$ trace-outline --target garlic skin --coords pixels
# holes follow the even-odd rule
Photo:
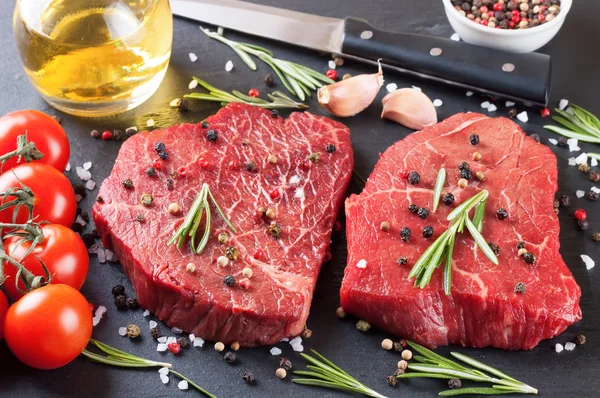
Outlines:
[[[347,117],[354,116],[368,107],[374,100],[384,82],[381,65],[380,63],[378,73],[358,75],[323,87],[318,90],[318,100],[321,106],[329,112],[338,117]]]
[[[436,109],[431,100],[423,92],[410,88],[403,88],[390,93],[384,97],[382,101],[383,107],[381,118],[387,118],[414,130],[419,130],[437,123],[437,114]]]

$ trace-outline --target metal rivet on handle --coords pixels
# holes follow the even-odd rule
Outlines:
[[[505,72],[509,72],[509,73],[514,71],[515,69],[515,65],[511,63],[506,63],[502,66],[502,70]]]
[[[437,47],[435,47],[430,50],[430,55],[434,56],[438,56],[442,54],[442,49]]]
[[[362,40],[363,39],[367,40],[372,38],[373,36],[373,32],[369,30],[367,30],[362,32],[361,32],[360,36]]]

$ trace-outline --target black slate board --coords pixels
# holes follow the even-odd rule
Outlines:
[[[92,176],[99,183],[108,175],[120,143],[95,141],[88,135],[91,129],[125,128],[135,124],[143,128],[147,119],[153,118],[158,128],[185,121],[194,122],[216,112],[219,105],[195,102],[190,112],[183,114],[168,108],[169,101],[185,93],[191,76],[197,75],[225,89],[265,88],[261,82],[267,69],[261,64],[259,72],[252,72],[226,47],[203,36],[194,22],[176,20],[172,63],[161,89],[144,106],[120,116],[98,120],[86,120],[63,115],[46,105],[28,83],[17,58],[11,32],[12,1],[0,4],[0,46],[2,53],[0,113],[29,108],[60,115],[71,140],[73,166],[93,161]],[[560,213],[562,254],[583,290],[582,306],[584,319],[560,336],[528,352],[509,352],[493,349],[459,349],[507,372],[540,390],[544,397],[591,397],[600,395],[599,327],[600,305],[595,297],[594,286],[600,283],[597,268],[587,272],[579,256],[585,252],[600,262],[600,246],[591,240],[591,232],[600,230],[599,205],[573,196],[576,189],[588,190],[592,183],[575,168],[567,166],[568,150],[551,146],[559,160],[559,194],[570,194],[573,200],[573,208]],[[338,293],[345,264],[346,251],[343,233],[333,234],[333,260],[324,265],[317,287],[308,323],[314,336],[304,344],[306,349],[317,349],[359,379],[387,396],[431,397],[444,388],[444,381],[428,380],[412,381],[394,390],[386,384],[385,377],[394,371],[399,355],[382,351],[379,342],[388,335],[376,329],[365,334],[355,331],[356,319],[338,320],[333,313],[338,305]],[[174,379],[164,387],[155,371],[121,370],[79,359],[64,368],[53,371],[37,371],[20,364],[11,354],[4,343],[0,343],[0,397],[131,397],[194,396],[195,391],[179,392]],[[178,358],[166,356],[182,372],[220,397],[331,397],[344,395],[336,392],[293,385],[290,380],[280,381],[273,376],[279,359],[269,354],[270,347],[239,350],[239,363],[229,367],[210,346],[200,350],[188,349]],[[600,3],[594,0],[577,0],[559,36],[543,51],[553,55],[554,67],[552,106],[561,98],[568,98],[600,115],[598,64],[600,57],[595,39]],[[439,0],[329,0],[261,0],[262,3],[334,17],[355,16],[365,18],[380,28],[448,37],[452,34]],[[94,337],[109,344],[149,358],[162,358],[146,330],[148,319],[143,319],[142,310],[118,312],[112,304],[110,288],[120,282],[131,292],[130,285],[119,264],[99,264],[93,258],[88,279],[82,291],[91,302],[108,306],[108,312],[94,332]],[[356,158],[356,171],[363,176],[368,176],[380,154],[390,145],[410,133],[406,128],[379,119],[380,107],[376,104],[358,116],[344,121],[351,129]],[[418,85],[432,98],[443,99],[444,105],[438,109],[440,120],[460,111],[480,111],[481,96],[465,97],[466,92],[388,73],[385,80],[404,86]],[[294,60],[323,71],[327,69],[328,57],[276,43],[227,32],[228,37],[267,46],[281,58]],[[554,353],[554,343],[571,341],[578,332],[585,332],[589,343],[572,352]],[[529,110],[530,122],[522,125],[528,133],[540,133],[545,143],[552,135],[540,128],[546,121],[534,110]],[[140,324],[145,334],[141,341],[131,342],[118,336],[117,329],[130,323]],[[591,228],[585,234],[575,228],[572,213],[577,206],[587,209]],[[348,61],[337,73],[372,73],[373,68]],[[304,363],[288,344],[278,344],[297,367],[304,367]],[[245,369],[257,374],[258,385],[250,388],[240,378]],[[81,205],[87,212],[96,196],[91,192]],[[231,59],[236,66],[231,75],[224,71],[224,64]],[[598,152],[598,146],[581,144],[582,151]],[[499,101],[497,115],[507,115],[503,101]],[[200,57],[196,63],[189,62],[188,52],[194,52]],[[313,99],[311,112],[323,114]],[[360,192],[360,184],[353,180],[351,191]],[[68,175],[74,183],[81,183],[72,170]],[[439,349],[441,354],[457,347]]]

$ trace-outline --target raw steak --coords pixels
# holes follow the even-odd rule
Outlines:
[[[432,348],[449,344],[478,347],[492,346],[504,349],[532,349],[542,340],[555,336],[580,319],[580,289],[559,253],[559,223],[553,208],[554,195],[557,189],[557,161],[550,149],[526,136],[516,124],[504,118],[489,118],[479,114],[457,114],[441,123],[410,135],[389,148],[381,157],[361,194],[352,196],[346,200],[347,234],[349,254],[341,291],[341,305],[349,312],[393,334],[411,339]],[[458,234],[454,247],[451,296],[445,296],[442,287],[443,267],[437,268],[427,288],[420,290],[408,277],[409,271],[427,247],[447,229],[446,217],[453,208],[482,189],[489,191],[482,235],[500,248],[498,267],[493,265],[477,247],[468,233]],[[422,219],[407,209],[409,203],[432,209],[434,181],[441,166],[446,168],[449,178],[443,193],[452,192],[457,200],[450,206],[441,203],[437,211]],[[458,189],[459,163],[469,161],[473,175],[478,171],[485,172],[486,179],[480,183],[473,177],[466,189]],[[537,261],[531,266],[516,254],[518,241],[526,241],[526,249],[536,255]],[[399,175],[402,169],[417,171],[422,177],[415,187]],[[409,244],[400,240],[400,229],[406,225],[413,231]],[[424,238],[421,231],[424,226],[434,226],[433,238]],[[500,221],[495,214],[500,207],[508,210],[508,218]],[[480,134],[479,146],[470,145],[469,138],[472,133]],[[515,286],[520,282],[527,284],[525,294],[515,293]],[[380,224],[387,220],[391,226],[389,232],[381,231]],[[482,153],[481,162],[472,161],[474,151]],[[401,266],[397,261],[401,255],[409,262]]]
[[[230,104],[208,119],[209,128],[187,124],[135,135],[123,144],[111,174],[103,183],[99,193],[102,200],[93,207],[94,220],[104,242],[113,248],[132,282],[140,304],[169,325],[209,340],[252,346],[271,344],[302,332],[308,315],[316,280],[329,247],[331,230],[343,201],[353,168],[353,157],[349,130],[339,122],[305,113],[294,113],[286,120],[260,109],[240,104]],[[181,250],[167,244],[198,194],[203,183],[208,183],[214,196],[238,232],[229,231],[213,207],[211,235],[207,246],[200,255],[194,255],[186,244]],[[145,171],[158,157],[153,145],[163,141],[169,157],[155,176],[147,176]],[[223,268],[217,266],[217,258],[224,255],[227,247],[236,247],[240,257]],[[246,290],[239,284],[245,266],[254,271]],[[181,167],[187,168],[187,175],[173,178],[172,190],[167,188],[169,175]],[[272,220],[283,228],[278,239],[271,236],[268,229]],[[166,209],[173,202],[180,204],[183,213],[174,217]],[[154,201],[149,208],[139,203],[142,194],[152,194]],[[275,210],[274,220],[258,213],[261,207]],[[218,132],[218,139],[213,143],[206,137],[209,129]],[[235,286],[224,285],[224,277],[230,275],[236,278]],[[227,244],[219,244],[218,235],[226,232],[230,238]],[[127,189],[122,185],[125,179],[132,179],[133,188]],[[281,197],[272,200],[270,192],[277,189]],[[320,154],[318,162],[309,161],[309,155]],[[194,264],[195,272],[187,271],[188,262]],[[269,155],[276,155],[276,164],[267,160]],[[336,147],[335,151],[325,150],[330,143]]]

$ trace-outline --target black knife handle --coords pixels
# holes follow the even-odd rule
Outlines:
[[[401,69],[406,72],[491,94],[510,98],[543,106],[547,104],[550,89],[551,63],[550,56],[538,53],[516,54],[503,52],[442,38],[409,34],[398,34],[377,30],[364,20],[348,17],[345,21],[345,29],[342,50],[343,54],[371,60],[382,59],[382,63]],[[513,64],[515,69],[508,72]]]

